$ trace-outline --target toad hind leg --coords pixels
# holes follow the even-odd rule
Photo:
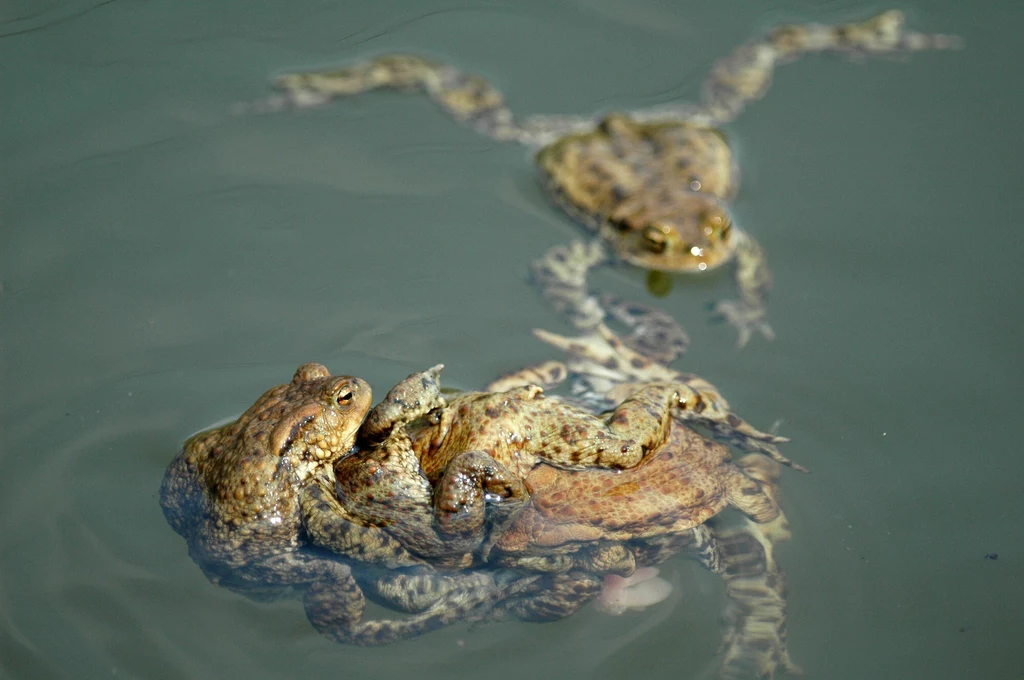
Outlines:
[[[737,527],[727,526],[717,517],[684,533],[642,541],[639,558],[645,564],[656,564],[680,551],[724,579],[728,600],[725,619],[727,626],[720,652],[724,652],[719,676],[727,679],[752,677],[772,678],[778,669],[797,674],[801,671],[789,658],[786,635],[786,602],[783,575],[771,557],[772,547],[756,529],[760,526],[748,521],[745,525]]]
[[[526,621],[540,622],[553,621],[570,616],[602,593],[602,577],[585,571],[573,570],[568,572],[548,574],[518,596],[509,598],[501,602],[484,617],[483,622],[501,621],[510,616]]]
[[[568,369],[562,361],[551,360],[506,373],[486,385],[485,390],[489,392],[503,392],[513,389],[537,385],[546,391],[551,390],[563,383],[568,378]]]
[[[568,245],[555,246],[531,264],[531,277],[534,284],[540,289],[542,296],[556,311],[580,332],[594,331],[608,316],[621,323],[632,332],[622,340],[630,347],[646,357],[664,364],[670,363],[686,350],[689,340],[687,334],[671,316],[659,310],[636,303],[627,302],[609,293],[593,295],[587,286],[587,276],[590,270],[607,262],[609,258],[601,239],[596,239],[589,242],[574,241]]]
[[[400,619],[362,620],[365,598],[348,565],[337,560],[301,553],[288,553],[275,556],[252,567],[265,585],[306,585],[303,601],[308,619],[320,633],[338,642],[362,645],[383,644],[409,638],[465,619],[480,606],[496,603],[524,589],[529,583],[515,582],[503,589],[490,585],[478,586],[474,584],[445,593],[424,612]]]
[[[327,581],[316,581],[306,592],[304,601],[308,617],[320,633],[337,642],[362,646],[381,645],[411,638],[436,629],[476,617],[479,610],[485,610],[527,588],[538,577],[528,576],[517,580],[503,588],[492,586],[470,586],[447,592],[422,612],[398,619],[361,620],[365,598],[353,579],[341,586]]]
[[[334,99],[383,88],[409,92],[422,92],[458,122],[494,139],[538,147],[568,133],[589,129],[593,123],[591,118],[575,116],[533,116],[521,121],[516,119],[505,104],[503,95],[496,87],[482,77],[418,55],[402,54],[387,54],[338,69],[288,73],[275,77],[273,84],[280,94],[250,108],[257,110],[274,110],[286,108],[306,108],[323,105]]]
[[[831,25],[813,24],[792,24],[780,26],[763,37],[740,46],[715,64],[705,82],[702,102],[698,105],[689,104],[662,106],[631,113],[636,120],[685,119],[703,125],[720,126],[736,118],[746,105],[763,97],[769,88],[775,68],[811,54],[827,52],[843,54],[856,58],[896,55],[918,51],[959,49],[962,42],[957,36],[916,32],[906,29],[903,12],[890,10],[863,21]]]
[[[667,439],[673,414],[687,408],[674,385],[650,384],[633,389],[610,414],[599,416],[587,414],[554,400],[544,405],[544,421],[535,421],[536,432],[524,441],[519,451],[554,465],[575,469],[597,466],[619,469],[630,468],[640,463],[648,452],[659,448]],[[496,398],[503,398],[505,393],[499,393]]]
[[[683,420],[694,420],[714,429],[721,429],[748,450],[766,453],[787,462],[777,451],[775,444],[786,439],[758,431],[727,409],[727,405],[716,391],[693,386],[685,382],[653,382],[640,384],[630,383],[617,387],[611,397],[621,400],[612,412],[599,416],[590,416],[554,400],[544,406],[544,421],[535,420],[536,433],[525,441],[520,450],[524,453],[534,455],[554,465],[575,468],[598,466],[622,469],[634,467],[651,451],[658,449],[667,440],[673,417]],[[498,393],[494,399],[505,399],[508,393]]]
[[[401,542],[379,527],[365,526],[351,517],[348,511],[338,500],[329,484],[322,480],[315,480],[305,488],[300,496],[300,505],[304,530],[312,543],[355,561],[370,563],[379,563],[390,568],[420,565],[422,561],[413,557]]]
[[[725,616],[727,627],[721,649],[723,653],[721,677],[729,679],[754,676],[771,678],[779,669],[791,674],[800,674],[801,670],[790,658],[787,645],[785,584],[784,575],[771,557],[772,547],[756,529],[758,525],[748,521],[744,527],[715,529],[716,538],[723,555],[721,575],[725,581],[729,601]],[[712,519],[712,525],[718,527],[718,522]]]
[[[356,572],[357,581],[369,595],[383,602],[390,608],[403,612],[418,613],[427,610],[440,599],[448,594],[469,589],[495,587],[495,580],[489,573],[482,571],[436,571],[430,568],[390,569],[375,567],[370,567]]]

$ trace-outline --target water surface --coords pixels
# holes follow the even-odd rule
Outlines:
[[[614,619],[589,608],[564,622],[451,629],[386,650],[339,647],[315,634],[296,600],[258,604],[208,584],[164,521],[156,498],[160,477],[186,435],[240,411],[307,360],[366,377],[380,393],[407,373],[444,361],[448,385],[471,388],[506,370],[551,356],[527,331],[536,326],[565,330],[524,281],[528,261],[580,231],[542,198],[524,150],[483,139],[449,121],[423,99],[381,94],[302,114],[231,116],[231,105],[265,95],[268,74],[401,49],[431,54],[492,77],[519,112],[596,112],[693,98],[711,61],[757,32],[786,20],[834,21],[865,16],[881,8],[808,1],[770,4],[572,1],[467,4],[435,2],[23,2],[0,8],[0,282],[0,612],[0,676],[16,678],[113,677],[178,678],[366,677],[475,678],[500,672],[555,678],[574,671],[597,677],[712,677],[723,594],[715,579],[682,559],[664,567],[678,594],[664,606]],[[678,286],[664,304],[690,331],[694,347],[680,365],[717,383],[744,418],[763,427],[781,419],[789,456],[814,470],[783,477],[794,540],[780,552],[790,580],[790,651],[811,678],[1019,678],[1023,604],[1018,414],[1021,397],[1021,170],[1020,8],[1013,4],[932,3],[906,8],[916,28],[962,34],[967,50],[858,64],[815,58],[782,69],[770,94],[727,128],[746,173],[736,215],[767,249],[777,279],[770,310],[779,339],[734,351],[732,329],[708,323],[705,304],[733,293],[727,275]],[[626,267],[595,276],[595,284],[643,298],[643,275]]]

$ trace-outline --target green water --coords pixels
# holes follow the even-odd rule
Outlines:
[[[366,377],[380,393],[411,371],[444,361],[447,385],[472,388],[508,369],[552,356],[527,333],[535,325],[566,331],[524,281],[528,261],[580,232],[542,198],[524,150],[487,141],[452,123],[423,99],[381,94],[302,114],[231,116],[232,104],[264,96],[267,75],[283,69],[340,63],[372,53],[403,50],[432,54],[494,78],[518,112],[574,113],[640,107],[695,96],[710,62],[758,31],[786,20],[832,21],[867,15],[885,7],[816,2],[709,4],[610,0],[465,4],[439,2],[72,2],[25,0],[0,6],[0,675],[13,678],[478,678],[482,676],[713,678],[723,595],[715,578],[678,559],[663,569],[678,589],[668,604],[616,618],[588,609],[561,623],[458,627],[384,650],[345,648],[316,635],[295,599],[259,604],[208,584],[162,516],[156,499],[160,477],[187,434],[237,413],[307,360]],[[782,484],[795,538],[779,552],[790,581],[790,652],[811,678],[1021,678],[1024,598],[1020,450],[1022,241],[1021,8],[1010,3],[930,3],[905,8],[918,29],[960,33],[966,50],[859,64],[815,58],[782,69],[771,93],[728,127],[746,175],[735,213],[766,249],[777,277],[770,310],[779,339],[734,351],[732,329],[708,323],[706,303],[733,294],[727,276],[682,283],[662,304],[688,327],[694,347],[679,365],[713,380],[747,420],[764,428],[781,419],[787,455],[813,469],[810,476],[787,472]],[[596,275],[594,284],[643,298],[643,275],[625,267]]]

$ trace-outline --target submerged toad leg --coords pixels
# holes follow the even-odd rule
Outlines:
[[[737,464],[747,478],[754,480],[759,484],[761,493],[769,499],[766,505],[775,507],[774,517],[771,513],[760,516],[751,510],[754,506],[746,507],[743,502],[730,497],[730,503],[745,513],[752,522],[749,527],[751,532],[757,537],[764,547],[769,565],[774,565],[773,546],[777,543],[791,539],[791,534],[786,516],[781,510],[779,504],[779,467],[774,462],[756,454],[750,454],[738,460]],[[758,503],[751,501],[745,493],[748,502]]]
[[[424,93],[458,122],[473,128],[480,133],[501,141],[512,141],[531,146],[540,146],[566,134],[587,129],[593,125],[592,118],[575,116],[533,116],[522,121],[517,120],[505,104],[503,94],[483,77],[418,55],[402,54],[388,54],[340,68],[282,74],[272,81],[279,93],[260,103],[240,106],[241,111],[271,111],[289,108],[307,108],[325,105],[331,100],[382,88]]]
[[[653,382],[680,381],[703,389],[715,389],[708,382],[697,376],[673,370],[632,349],[603,323],[597,326],[594,333],[576,337],[567,337],[536,328],[533,333],[537,338],[564,351],[569,355],[568,366],[578,374],[601,384],[594,389],[609,390],[616,385],[631,382]]]
[[[663,364],[669,364],[686,351],[690,341],[685,331],[672,316],[662,310],[635,302],[629,302],[618,296],[607,292],[601,292],[599,298],[600,304],[608,316],[630,329],[631,333],[623,338],[623,342],[641,354]]]
[[[759,532],[760,525],[748,521],[742,526],[727,526],[718,516],[708,522],[681,533],[646,539],[636,546],[638,562],[648,565],[659,563],[679,553],[695,560],[708,570],[721,576],[725,582],[728,601],[726,619],[727,626],[720,652],[724,652],[720,674],[722,678],[773,677],[777,669],[799,674],[800,670],[789,658],[786,637],[786,602],[783,575],[771,556],[773,544]]]
[[[365,598],[348,565],[334,560],[302,553],[293,552],[274,556],[252,567],[256,573],[251,574],[264,586],[297,585],[306,587],[303,599],[307,617],[319,632],[338,642],[365,645],[383,644],[412,637],[465,619],[479,607],[493,604],[516,594],[530,585],[531,579],[520,579],[501,589],[492,583],[460,582],[435,600],[431,606],[419,614],[395,620],[362,620]]]
[[[715,64],[705,82],[702,102],[698,105],[689,104],[661,106],[632,113],[636,120],[684,119],[703,125],[720,126],[734,119],[747,104],[763,97],[769,88],[775,68],[811,54],[831,52],[858,58],[873,56],[890,56],[919,51],[958,49],[963,42],[957,36],[920,33],[906,29],[903,12],[890,10],[863,21],[833,25],[811,24],[791,24],[778,27],[765,36],[738,47]]]
[[[727,627],[720,650],[723,654],[721,673],[722,678],[773,677],[779,669],[797,675],[802,671],[791,660],[787,646],[785,585],[784,575],[771,557],[772,547],[757,530],[759,526],[749,521],[746,526],[715,529],[716,539],[723,554],[721,574],[725,582],[728,599],[725,620]],[[712,524],[718,526],[717,518]]]
[[[501,621],[511,616],[523,621],[546,622],[568,617],[601,594],[603,578],[599,575],[579,570],[573,570],[568,572],[547,574],[517,596],[508,598],[489,611],[482,620],[486,622]]]
[[[408,552],[401,542],[379,527],[366,525],[352,516],[335,495],[334,490],[325,480],[316,479],[303,490],[300,500],[303,527],[311,543],[355,561],[380,564],[392,568],[420,565],[424,562]]]
[[[391,608],[400,611],[414,613],[425,611],[438,602],[442,597],[462,591],[480,588],[494,588],[498,586],[490,572],[480,571],[461,571],[441,572],[425,567],[398,570],[374,567],[355,571],[357,580],[366,592],[384,603]]]
[[[592,329],[604,320],[606,313],[595,296],[591,295],[586,282],[589,270],[606,262],[609,257],[600,238],[587,242],[576,240],[567,245],[557,245],[531,264],[531,276],[533,283],[539,287],[544,298],[562,316],[578,330],[585,331]]]
[[[516,579],[507,586],[463,584],[441,596],[423,611],[400,619],[361,620],[365,599],[361,591],[352,579],[343,589],[327,581],[316,581],[305,593],[304,601],[308,618],[320,633],[338,642],[365,646],[386,644],[410,638],[455,623],[478,618],[478,612],[493,606],[529,587],[539,577],[527,576]]]
[[[738,333],[736,348],[744,348],[755,330],[768,340],[773,340],[775,335],[767,319],[766,300],[772,284],[772,278],[761,247],[754,239],[744,232],[738,232],[735,255],[736,283],[740,293],[740,300],[722,300],[715,304],[714,312],[735,328]]]
[[[609,258],[601,239],[596,239],[589,242],[574,241],[568,245],[555,246],[530,265],[532,282],[539,287],[542,295],[560,315],[581,332],[594,331],[608,316],[625,325],[632,332],[622,340],[632,348],[647,357],[662,363],[669,363],[685,351],[689,343],[688,335],[671,316],[659,310],[637,303],[628,303],[613,295],[606,293],[596,296],[588,289],[587,277],[590,270],[607,262]]]

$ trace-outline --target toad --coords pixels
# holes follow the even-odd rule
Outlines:
[[[737,48],[713,65],[699,104],[668,105],[600,117],[536,115],[520,118],[513,115],[499,90],[483,77],[422,56],[391,53],[339,69],[286,73],[273,80],[279,93],[247,110],[318,107],[335,99],[381,88],[423,92],[459,122],[497,140],[516,142],[533,149],[543,186],[556,204],[599,236],[617,258],[648,270],[651,291],[671,283],[665,272],[705,273],[733,262],[740,299],[719,301],[715,311],[738,330],[738,346],[743,346],[754,332],[773,338],[765,307],[772,279],[761,247],[735,220],[728,206],[739,188],[739,173],[732,149],[719,128],[734,119],[747,104],[766,95],[775,68],[810,54],[833,52],[854,58],[956,48],[961,41],[954,36],[925,34],[906,29],[901,11],[890,10],[863,21],[832,25],[810,24],[783,25]],[[543,273],[547,259],[542,257],[534,268],[543,293],[558,302],[559,289],[547,287]],[[591,329],[601,318],[575,319],[579,330]]]
[[[378,644],[418,634],[466,617],[473,609],[509,595],[487,575],[452,575],[429,581],[429,595],[418,614],[399,620],[362,621],[364,596],[347,563],[309,548],[305,540],[300,511],[300,496],[315,479],[333,480],[333,464],[351,449],[371,403],[371,389],[365,381],[351,376],[332,376],[320,363],[300,366],[290,383],[272,388],[234,422],[192,436],[166,471],[161,488],[161,504],[170,526],[187,540],[190,554],[212,582],[254,596],[292,585],[304,587],[304,603],[308,616],[319,631],[337,640],[362,644]],[[384,582],[375,585],[386,590],[389,586]]]

